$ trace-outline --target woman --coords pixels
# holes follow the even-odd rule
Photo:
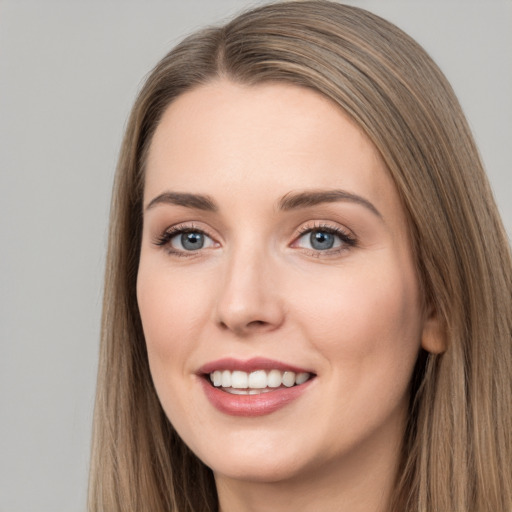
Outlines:
[[[185,511],[222,510],[503,511],[512,509],[511,436],[512,263],[507,240],[466,121],[445,77],[420,47],[393,25],[363,10],[322,0],[267,5],[242,15],[225,26],[200,32],[184,40],[155,67],[135,103],[125,137],[114,188],[90,487],[90,510]]]

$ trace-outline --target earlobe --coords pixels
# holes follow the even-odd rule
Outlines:
[[[428,352],[434,354],[440,354],[445,352],[447,348],[446,330],[444,325],[439,316],[435,311],[431,311],[425,320],[423,327],[421,342],[422,348]]]

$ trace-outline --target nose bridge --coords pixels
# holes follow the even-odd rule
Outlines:
[[[239,335],[248,334],[255,331],[271,330],[279,326],[283,319],[283,310],[276,285],[277,275],[277,269],[273,258],[265,244],[247,240],[233,246],[229,251],[219,288],[216,311],[217,321],[223,328],[231,330]]]

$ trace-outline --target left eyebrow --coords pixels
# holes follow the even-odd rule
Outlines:
[[[328,203],[344,201],[355,203],[360,205],[366,208],[379,218],[383,219],[382,215],[372,203],[366,199],[358,195],[342,190],[317,190],[313,191],[309,191],[293,193],[288,193],[279,200],[278,207],[281,210],[286,211],[315,206],[324,203]]]
[[[198,194],[175,192],[165,192],[152,199],[145,208],[145,210],[149,210],[159,204],[171,204],[199,210],[210,211],[214,212],[218,210],[218,208],[216,204],[210,196]]]

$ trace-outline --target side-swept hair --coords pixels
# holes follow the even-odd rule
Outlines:
[[[89,512],[189,512],[216,511],[218,506],[212,472],[185,446],[164,414],[153,387],[136,298],[136,281],[141,240],[144,164],[149,144],[165,109],[179,94],[222,77],[238,83],[287,82],[319,92],[343,109],[374,143],[385,161],[402,200],[410,228],[414,255],[425,306],[436,312],[444,325],[447,348],[443,354],[420,353],[411,387],[410,411],[391,510],[418,512],[511,512],[512,500],[512,264],[509,244],[474,142],[461,108],[447,80],[422,48],[394,25],[364,10],[325,0],[273,3],[243,14],[224,26],[201,31],[184,40],[158,63],[142,88],[131,113],[119,159],[113,194],[104,299],[89,495]]]

